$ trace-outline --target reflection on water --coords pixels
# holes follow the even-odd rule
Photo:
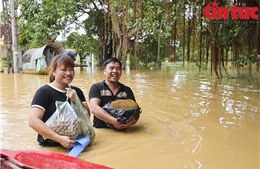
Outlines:
[[[127,70],[123,72],[121,82],[131,87],[142,110],[141,117],[138,124],[121,132],[104,129],[95,129],[97,136],[95,142],[84,151],[79,157],[88,161],[106,165],[115,168],[132,168],[136,169],[151,168],[208,168],[212,169],[227,168],[246,168],[259,169],[259,99],[260,88],[246,80],[228,79],[216,79],[207,72],[199,73],[195,67],[184,68],[179,65],[170,64],[163,67],[160,71],[152,70]],[[36,142],[36,134],[28,125],[28,119],[30,108],[30,103],[36,89],[48,82],[48,77],[28,74],[0,74],[1,88],[1,134],[1,147],[9,149],[32,149],[54,151],[67,154],[66,150],[60,147],[52,148],[43,148],[38,146]],[[77,68],[73,84],[83,89],[84,94],[88,98],[88,90],[92,84],[101,81],[104,77],[103,70],[95,68]]]

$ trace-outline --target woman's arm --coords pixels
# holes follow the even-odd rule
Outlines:
[[[58,134],[52,130],[41,120],[43,116],[44,112],[45,111],[37,107],[32,107],[31,110],[29,118],[29,126],[36,131],[36,132],[45,137],[60,143],[63,147],[67,148],[71,148],[72,146],[75,142],[75,140],[71,139],[67,136],[62,136]]]
[[[74,104],[76,103],[76,95],[75,97],[76,91],[73,90],[75,89],[70,88],[66,88],[67,92],[67,95]],[[90,118],[90,110],[87,104],[87,102],[84,102],[84,103],[80,100],[81,105],[87,110],[87,114]],[[85,100],[84,94],[83,96],[83,92],[82,93],[82,97],[84,97]]]
[[[83,107],[87,110],[87,114],[90,118],[90,110],[88,104],[86,102],[84,103],[81,102]]]

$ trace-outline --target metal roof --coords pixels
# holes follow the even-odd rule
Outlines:
[[[24,63],[36,60],[40,58],[41,58],[44,54],[46,58],[48,57],[52,57],[57,54],[67,53],[66,52],[66,51],[64,47],[63,47],[61,43],[56,42],[52,42],[40,48],[36,48],[30,49],[25,52],[22,57],[22,62]],[[48,51],[51,49],[55,50],[54,52],[52,51]]]

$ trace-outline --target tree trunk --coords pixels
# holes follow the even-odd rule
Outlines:
[[[201,11],[200,14],[199,20],[200,28],[199,43],[199,60],[200,58],[199,63],[199,68],[201,71],[202,65],[202,53],[203,49],[202,40],[202,29],[201,31],[202,25],[202,19],[201,19],[203,15],[203,9],[199,10]]]
[[[256,53],[257,60],[256,61],[256,70],[259,71],[260,63],[260,13],[258,10],[258,19],[256,33],[256,41],[255,45]],[[260,3],[258,9],[259,10],[260,8]]]
[[[234,48],[234,54],[235,60],[236,62],[239,58],[239,51],[237,42],[236,40],[234,46],[233,44]],[[239,78],[240,74],[239,68],[240,68],[239,64],[236,64],[236,67],[238,76]]]
[[[218,77],[216,78],[220,78],[219,71],[219,67],[218,69],[219,65],[219,50],[216,44],[213,44],[212,57],[213,61],[212,59],[215,75]]]
[[[115,42],[115,48],[116,52],[113,55],[117,58],[122,62],[122,68],[124,69],[126,64],[126,60],[129,42],[130,37],[135,33],[135,29],[128,29],[126,25],[128,16],[129,16],[128,12],[129,8],[126,5],[124,9],[121,9],[120,14],[122,15],[117,15],[112,3],[112,1],[110,1],[110,10],[111,14],[112,22],[113,37]],[[120,26],[121,24],[121,28],[120,30]]]
[[[130,58],[130,68],[132,69],[136,69],[137,62],[136,53],[136,43],[138,35],[136,31],[134,34],[134,38],[133,51],[133,58]],[[137,0],[134,0],[134,23],[136,23],[137,13]]]
[[[187,40],[187,59],[189,65],[190,62],[190,54],[191,40],[191,34],[192,30],[191,25],[191,21],[189,18],[188,23],[188,27],[187,31],[188,29],[187,33],[188,31]]]
[[[161,34],[162,27],[163,21],[163,19],[162,19],[160,24],[160,28],[158,34],[158,44],[157,55],[156,64],[156,68],[158,71],[161,67],[160,52],[160,47],[161,43],[160,45],[161,36],[160,38]]]
[[[196,18],[197,20],[196,11],[197,13],[196,8],[193,8],[193,15],[194,13],[192,20],[192,33],[193,37],[192,35],[193,40],[192,45],[192,59],[191,57],[192,63],[195,59],[194,60],[195,54],[195,53],[196,43],[197,45],[196,40],[196,35],[195,37],[196,33],[195,34],[196,30],[195,27],[196,29]]]
[[[207,35],[205,40],[206,40],[205,44],[206,42],[206,59],[205,60],[206,64],[206,68],[208,68],[208,64],[209,50],[209,44],[207,39],[208,39]]]
[[[183,29],[182,36],[183,34],[182,40],[183,38],[182,42],[183,41],[182,49],[183,65],[184,67],[185,63],[185,54],[186,40],[186,35],[185,37],[186,33],[186,18],[185,20],[186,16],[184,12],[183,16],[182,20],[183,24]],[[189,37],[189,33],[188,31],[188,36],[187,37],[188,37],[187,48],[187,58],[189,64],[189,52],[188,54],[189,50],[189,41],[190,35]],[[185,12],[185,4],[187,3],[184,3],[184,10]],[[188,29],[189,31],[189,23],[188,25]]]
[[[176,62],[177,61],[176,50],[176,46],[177,42],[176,44],[177,40],[177,25],[175,20],[174,25],[174,31],[173,40],[174,44],[173,45],[173,51],[174,61]]]

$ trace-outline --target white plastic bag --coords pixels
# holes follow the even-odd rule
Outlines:
[[[56,111],[53,114],[45,123],[47,126],[57,133],[61,135],[68,136],[73,139],[75,139],[79,136],[78,135],[82,133],[81,127],[80,120],[70,104],[69,105],[68,98],[67,99],[65,102],[60,101],[56,101],[55,103],[56,107]]]
[[[95,132],[90,121],[87,110],[82,106],[81,101],[78,97],[76,92],[77,91],[73,90],[75,98],[75,105],[72,101],[71,104],[68,101],[68,97],[65,102],[57,101],[55,102],[56,106],[56,110],[53,114],[45,123],[47,126],[57,133],[61,135],[69,136],[70,138],[75,139],[79,137],[89,136],[91,144],[94,141],[95,137]]]
[[[88,115],[86,114],[88,113],[86,109],[83,107],[79,98],[77,95],[75,90],[72,91],[74,91],[75,101],[75,105],[72,101],[71,105],[73,109],[79,118],[80,120],[81,129],[82,133],[81,132],[80,137],[88,136],[90,139],[91,144],[94,141],[95,137],[95,133],[94,128],[93,128]]]

